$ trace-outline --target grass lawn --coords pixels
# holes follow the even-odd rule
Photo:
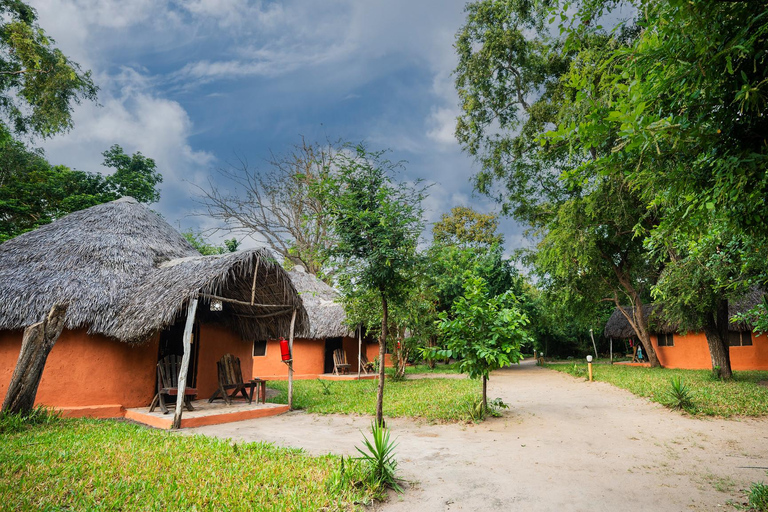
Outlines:
[[[467,379],[437,379],[406,380],[398,382],[387,380],[385,384],[384,415],[391,417],[413,417],[433,421],[455,422],[469,420],[468,403],[479,398],[481,391],[481,382]],[[334,413],[341,414],[375,415],[378,380],[339,381],[299,380],[294,382],[294,407],[313,413],[330,414]],[[270,381],[269,387],[280,390],[280,394],[270,401],[277,403],[287,403],[287,381]]]
[[[671,387],[670,378],[679,376],[690,389],[693,405],[688,411],[693,414],[724,417],[743,416],[759,417],[768,415],[768,387],[758,385],[758,381],[768,381],[768,371],[734,371],[734,381],[724,382],[714,380],[710,370],[682,370],[615,365],[595,364],[592,369],[595,380],[607,382],[658,403],[669,406],[672,402],[668,394]],[[547,364],[548,368],[586,378],[587,372],[587,363]]]
[[[457,374],[461,373],[459,370],[459,364],[455,362],[450,364],[438,363],[437,362],[434,369],[430,369],[428,365],[424,364],[419,364],[411,366],[406,366],[405,374]]]
[[[180,436],[127,423],[107,420],[59,419],[46,424],[3,432],[0,421],[0,510],[129,510],[133,511],[198,510],[347,510],[370,499],[363,487],[350,484],[334,485],[334,476],[341,464],[336,456],[312,457],[299,450],[278,448],[262,443],[232,444],[227,441],[199,436]]]

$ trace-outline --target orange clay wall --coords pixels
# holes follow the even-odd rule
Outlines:
[[[244,341],[240,336],[224,326],[215,324],[201,324],[200,326],[197,381],[198,399],[207,399],[218,389],[218,380],[217,363],[223,355],[230,353],[240,358],[242,375],[244,380],[249,380],[253,378],[252,367],[249,363],[252,352],[252,344]]]
[[[64,330],[49,354],[36,397],[36,403],[57,407],[74,407],[112,405],[127,407],[147,406],[154,395],[156,367],[158,348],[158,335],[143,345],[135,346],[113,340],[100,335],[87,335],[85,330]],[[0,396],[4,398],[17,361],[21,345],[22,331],[1,331],[0,336]]]
[[[324,373],[325,345],[325,339],[314,339],[296,338],[293,345],[294,379],[314,379]],[[281,360],[280,349],[278,340],[267,341],[266,355],[253,357],[253,376],[268,380],[288,380],[288,368]],[[342,343],[347,356],[347,361],[356,373],[358,359],[358,342],[356,338],[344,337]],[[361,350],[367,350],[368,359],[371,361],[378,356],[378,344],[368,344],[364,342]]]
[[[668,368],[693,369],[710,369],[712,365],[706,338],[703,332],[691,332],[684,335],[674,334],[674,347],[658,347],[658,341],[656,336],[651,337],[653,345],[657,352],[661,365]],[[753,335],[753,346],[730,347],[731,366],[733,370],[768,370],[768,338],[765,334]]]

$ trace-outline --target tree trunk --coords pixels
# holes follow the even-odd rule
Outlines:
[[[719,378],[723,380],[730,380],[732,377],[728,339],[728,301],[723,299],[718,302],[717,309],[714,315],[709,315],[707,320],[704,326],[704,330],[710,353],[712,364],[713,373]]]
[[[621,312],[625,317],[635,332],[650,363],[651,367],[660,367],[661,365],[656,352],[651,341],[647,325],[647,321],[644,317],[643,308],[643,304],[638,294],[635,293],[632,298],[634,304],[633,315],[631,316],[626,312],[619,302],[617,297],[614,298],[614,302]]]
[[[381,334],[379,342],[379,379],[377,396],[376,415],[376,422],[378,426],[384,427],[383,416],[383,400],[384,392],[385,370],[386,341],[387,335],[388,307],[386,298],[382,290],[381,294],[382,306],[382,313],[383,311]]]
[[[482,397],[482,401],[483,413],[487,412],[488,407],[487,406],[487,381],[488,377],[485,375],[483,376]]]
[[[64,321],[68,304],[57,303],[53,306],[44,320],[25,328],[19,357],[8,388],[2,407],[3,412],[26,415],[32,411],[39,385],[48,355],[64,328]]]
[[[427,344],[428,347],[434,347],[436,344],[436,335],[435,337],[434,335],[429,337]],[[428,367],[432,370],[434,370],[435,366],[435,358],[431,358],[427,360]]]

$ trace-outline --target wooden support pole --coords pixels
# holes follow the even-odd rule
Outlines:
[[[258,269],[260,264],[260,260],[257,256],[257,259],[256,264],[254,270],[254,275],[252,284],[251,295],[251,305],[254,305],[255,300],[256,284],[258,272]]]
[[[297,311],[295,308],[293,311],[290,327],[289,336],[289,348],[291,359],[288,364],[289,373],[288,378],[288,402],[289,410],[293,410],[293,350],[294,330]]]
[[[613,358],[612,341],[612,336],[610,339],[610,364],[613,364]]]
[[[183,354],[181,367],[179,373],[177,388],[176,405],[172,428],[177,429],[181,428],[182,411],[185,400],[186,383],[188,370],[192,348],[191,345],[193,328],[198,302],[198,298],[193,298],[188,308],[187,317],[183,337]]]
[[[362,349],[361,351],[362,343],[362,324],[360,324],[358,332],[358,342],[359,340],[358,347],[358,379],[360,378],[361,372],[361,357]]]

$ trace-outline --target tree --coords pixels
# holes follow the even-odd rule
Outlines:
[[[324,198],[312,194],[322,176],[337,165],[336,161],[343,144],[311,144],[302,139],[301,143],[293,147],[292,151],[280,156],[272,155],[267,172],[250,168],[247,161],[240,160],[239,165],[219,170],[218,180],[209,179],[208,188],[201,188],[200,202],[212,218],[222,221],[230,233],[238,233],[264,240],[283,260],[287,269],[300,264],[309,273],[323,277],[323,271],[332,274],[332,269],[326,267],[326,254],[333,242]],[[228,183],[226,188],[220,188],[217,183],[222,181]]]
[[[146,164],[145,173],[141,171],[109,176],[70,169],[64,166],[52,166],[44,157],[42,151],[29,149],[21,142],[16,140],[0,126],[0,242],[48,223],[66,214],[119,198],[123,195],[136,193],[140,199],[148,200],[158,197],[160,193],[153,187],[162,179],[154,170],[154,162],[138,153],[131,158],[121,153],[128,160],[137,159]]]
[[[37,14],[35,10],[20,0],[5,0],[0,3],[0,110],[0,121],[8,132],[18,135],[37,135],[48,137],[72,127],[71,111],[74,104],[78,104],[82,99],[95,100],[98,89],[93,82],[89,71],[83,72],[78,64],[70,60],[58,49],[53,46],[54,42],[37,24]]]
[[[525,327],[529,320],[515,305],[515,297],[510,291],[498,296],[489,295],[486,280],[467,272],[464,295],[454,302],[450,315],[446,312],[440,312],[439,332],[445,343],[445,348],[432,350],[436,355],[459,360],[459,369],[473,379],[483,378],[482,397],[483,410],[487,411],[487,382],[490,372],[518,362],[522,356],[520,349],[522,344],[529,339]]]
[[[475,189],[499,200],[504,212],[525,223],[540,242],[536,253],[524,260],[534,266],[542,283],[549,283],[572,298],[589,297],[594,314],[603,309],[599,302],[608,300],[618,305],[628,301],[637,314],[630,322],[654,365],[659,365],[641,308],[664,261],[652,262],[643,245],[647,232],[657,220],[656,214],[624,178],[617,163],[610,175],[601,175],[590,163],[611,150],[611,141],[616,139],[618,129],[601,131],[602,141],[585,146],[575,127],[568,138],[546,137],[552,126],[578,127],[606,111],[604,94],[614,85],[607,55],[616,48],[624,47],[637,36],[631,26],[611,33],[601,29],[590,32],[576,42],[566,46],[564,38],[553,37],[545,23],[554,1],[485,0],[467,5],[467,22],[457,35],[456,45],[459,56],[456,84],[462,103],[462,113],[457,122],[456,135],[465,150],[477,157],[482,169],[475,177]],[[570,301],[584,308],[584,300]]]
[[[691,3],[678,0],[667,2],[637,2],[639,35],[635,40],[592,61],[614,87],[604,88],[600,100],[605,108],[588,116],[581,124],[560,125],[556,134],[578,142],[579,148],[608,147],[590,163],[588,172],[610,174],[621,168],[625,177],[647,203],[659,208],[660,222],[650,232],[646,245],[661,257],[672,259],[672,266],[657,287],[657,295],[663,298],[665,311],[678,320],[698,318],[707,335],[714,367],[724,379],[731,375],[726,334],[728,300],[750,286],[768,284],[765,260],[754,256],[768,248],[768,215],[762,205],[768,189],[766,131],[768,127],[768,72],[765,65],[768,46],[768,5],[763,3],[702,1]],[[589,22],[612,8],[614,2],[585,2],[571,21],[570,40],[574,45],[595,30]],[[590,79],[583,74],[574,73],[572,83],[581,84]],[[592,103],[582,96],[578,103],[585,109]],[[716,35],[709,28],[719,26]],[[618,135],[607,139],[606,132]],[[693,299],[700,294],[707,300]]]
[[[503,244],[503,236],[497,232],[498,226],[498,216],[494,214],[482,214],[468,207],[458,206],[451,209],[450,214],[443,214],[440,220],[434,224],[432,231],[434,244],[460,246],[464,247],[471,246],[490,246]]]
[[[384,361],[388,331],[389,303],[400,304],[404,301],[404,292],[409,288],[410,272],[414,267],[417,243],[423,227],[421,202],[426,190],[410,183],[394,181],[393,173],[398,166],[383,158],[383,152],[370,152],[362,145],[355,148],[354,153],[338,153],[334,172],[325,172],[314,193],[321,198],[328,209],[330,224],[336,244],[327,249],[326,254],[340,263],[355,284],[354,293],[375,293],[379,296],[382,314],[379,347],[380,368],[376,412],[376,424],[383,425]]]
[[[156,169],[155,161],[151,158],[146,157],[138,152],[129,157],[119,145],[116,144],[103,153],[104,159],[103,165],[110,168],[114,168],[115,172],[104,179],[111,193],[117,197],[130,196],[139,202],[148,204],[159,201],[160,193],[157,187],[163,180],[162,176]]]
[[[202,233],[189,229],[189,230],[182,232],[182,236],[199,252],[203,255],[219,255],[237,251],[241,243],[235,238],[224,240],[223,244],[218,246],[212,244],[203,237]]]

